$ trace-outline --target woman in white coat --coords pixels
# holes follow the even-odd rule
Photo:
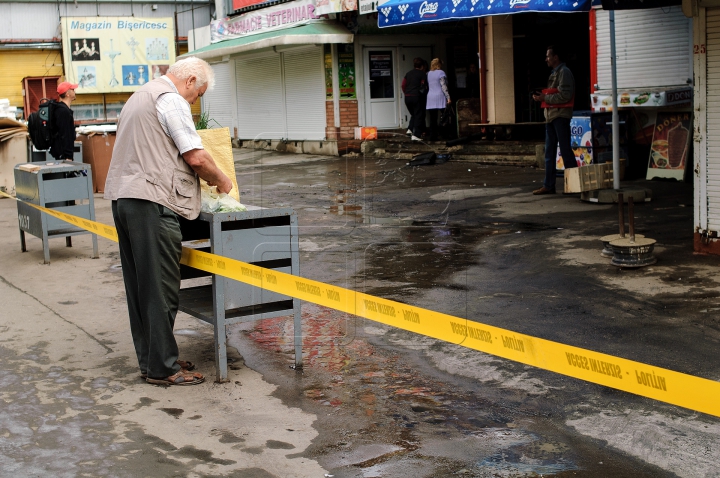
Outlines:
[[[437,141],[438,125],[438,120],[446,106],[452,102],[448,90],[447,77],[445,73],[442,69],[443,63],[438,57],[431,61],[430,70],[427,75],[427,79],[429,88],[427,99],[426,108],[429,114],[430,126],[430,141]]]

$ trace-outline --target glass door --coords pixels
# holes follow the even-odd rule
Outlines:
[[[364,48],[366,80],[366,114],[367,126],[375,126],[381,128],[394,128],[399,126],[398,116],[397,89],[397,76],[395,70],[395,48]]]

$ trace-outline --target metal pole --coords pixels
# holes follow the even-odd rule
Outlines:
[[[613,187],[616,191],[620,189],[620,178],[619,174],[620,164],[619,152],[620,148],[619,117],[618,107],[617,76],[617,64],[615,33],[615,14],[614,10],[610,10],[609,14],[610,34],[612,94],[612,131],[613,165]]]
[[[629,229],[630,243],[635,243],[634,218],[633,197],[629,195],[628,200],[628,213]]]
[[[618,200],[619,222],[619,235],[622,239],[625,237],[624,226],[624,213],[623,194],[618,192],[617,196]]]

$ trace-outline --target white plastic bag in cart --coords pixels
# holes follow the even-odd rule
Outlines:
[[[209,213],[236,212],[247,211],[247,208],[237,200],[227,194],[223,193],[218,194],[213,186],[212,190],[203,189],[201,192],[201,197],[202,201],[201,206],[201,211]]]

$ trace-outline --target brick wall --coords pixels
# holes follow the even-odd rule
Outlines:
[[[326,101],[326,116],[327,120],[326,135],[327,139],[353,139],[354,135],[354,127],[359,126],[358,121],[358,105],[357,100],[339,100],[340,112],[340,128],[335,128],[333,101]]]

